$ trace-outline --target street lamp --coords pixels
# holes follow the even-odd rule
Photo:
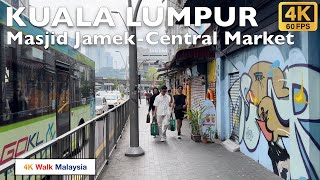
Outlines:
[[[142,64],[143,64],[148,61],[150,61],[150,59],[145,59],[147,60],[142,61],[139,65],[137,69],[139,71],[140,68]]]
[[[122,16],[120,12],[116,11],[111,11],[111,13],[115,14],[119,14],[127,30],[128,32],[129,30],[125,22],[123,17]]]
[[[145,154],[144,150],[139,146],[139,117],[138,110],[139,112],[138,105],[138,82],[137,59],[137,45],[136,28],[137,27],[133,26],[128,27],[126,24],[127,29],[129,33],[129,37],[133,35],[133,44],[129,42],[129,56],[130,62],[129,60],[130,84],[130,107],[131,111],[130,118],[130,146],[126,152],[125,155],[130,157],[134,157],[141,156]],[[136,22],[139,8],[142,2],[142,0],[138,0],[138,1],[135,8],[133,17],[132,22]],[[132,0],[128,0],[128,7],[132,7]],[[125,24],[124,20],[119,12],[114,11],[114,13],[120,14],[121,18]]]
[[[129,37],[133,35],[133,39],[134,44],[129,43],[129,60],[130,58],[129,65],[130,87],[130,99],[129,103],[131,111],[130,116],[130,146],[126,152],[125,155],[131,157],[135,157],[144,155],[144,151],[139,145],[139,117],[138,110],[139,112],[138,105],[138,84],[137,61],[137,43],[136,32],[136,27],[134,26],[128,27],[125,22],[120,12],[116,11],[111,11],[112,12],[110,13],[119,14],[129,33]],[[136,21],[139,8],[142,2],[142,0],[138,0],[134,13],[132,21]],[[128,7],[132,7],[132,0],[128,0]]]
[[[136,27],[134,26],[130,26],[132,27],[127,27],[129,34],[129,38],[132,34],[133,36],[133,40],[134,44],[129,43],[129,60],[130,84],[130,107],[131,111],[130,116],[130,146],[126,152],[125,155],[130,157],[134,157],[141,156],[145,154],[144,150],[139,146],[139,116],[138,111],[139,113],[138,104],[138,82],[137,61],[137,46]],[[142,0],[138,0],[137,4],[135,8],[133,17],[133,21],[134,23],[137,19],[138,11],[140,6],[142,2]],[[128,7],[132,7],[132,0],[128,0]]]
[[[114,51],[118,53],[119,53],[123,62],[125,66],[126,74],[126,79],[127,77],[127,64],[123,57],[122,53],[119,51]]]
[[[114,51],[118,53],[119,53],[125,66],[125,69],[126,83],[127,88],[129,85],[129,83],[127,71],[127,63],[124,59],[122,53],[119,51]]]

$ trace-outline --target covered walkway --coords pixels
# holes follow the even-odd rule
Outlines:
[[[166,142],[160,142],[158,138],[153,138],[150,134],[150,125],[145,123],[145,117],[147,113],[147,106],[144,104],[140,106],[140,145],[145,151],[145,155],[141,157],[127,157],[124,155],[129,143],[129,123],[127,126],[117,147],[110,158],[109,165],[105,166],[105,170],[102,174],[100,179],[143,180],[162,180],[166,179],[171,180],[192,180],[199,179],[203,180],[218,179],[242,180],[276,179],[280,178],[254,161],[239,152],[232,153],[226,150],[223,146],[218,143],[209,144],[197,143],[193,142],[190,138],[190,132],[188,122],[184,121],[182,140],[176,139],[176,132],[168,131],[168,138]]]

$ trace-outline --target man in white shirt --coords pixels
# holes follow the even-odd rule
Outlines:
[[[161,93],[155,98],[154,105],[155,107],[154,116],[156,115],[159,128],[159,134],[161,138],[160,141],[162,142],[166,140],[166,131],[169,125],[169,121],[168,120],[170,115],[170,111],[172,102],[172,98],[168,95],[166,94],[167,92],[167,87],[165,86],[164,85],[161,89]]]

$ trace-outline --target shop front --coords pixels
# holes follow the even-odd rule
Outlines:
[[[208,90],[208,70],[207,66],[209,62],[211,62],[214,58],[214,46],[203,46],[205,47],[200,47],[185,49],[178,51],[173,59],[170,64],[170,68],[176,70],[177,72],[172,80],[173,80],[174,84],[174,90],[180,85],[184,86],[184,94],[186,94],[190,105],[189,108],[195,109],[199,109],[202,105],[206,99]]]

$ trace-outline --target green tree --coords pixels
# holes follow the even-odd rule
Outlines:
[[[162,78],[159,83],[158,89],[159,87],[159,89],[166,84],[165,83],[165,82]],[[169,87],[168,86],[168,88],[169,88]]]
[[[117,89],[119,85],[118,80],[116,78],[114,82],[113,90],[117,90]]]
[[[154,67],[150,67],[147,72],[145,76],[146,80],[151,81],[156,80],[157,76],[158,78],[158,73],[156,68]]]

